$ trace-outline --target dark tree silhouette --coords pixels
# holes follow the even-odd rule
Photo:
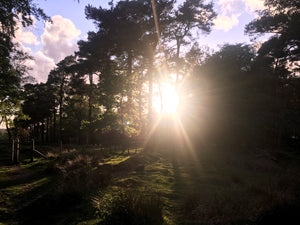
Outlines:
[[[254,35],[273,34],[273,36],[266,42],[263,45],[260,53],[266,55],[273,57],[273,60],[276,67],[289,67],[294,72],[299,71],[299,65],[297,62],[300,58],[300,36],[299,32],[300,20],[300,5],[299,1],[293,0],[280,0],[276,1],[272,0],[266,0],[264,4],[266,9],[259,11],[259,17],[247,25],[245,29],[245,32],[250,35]]]

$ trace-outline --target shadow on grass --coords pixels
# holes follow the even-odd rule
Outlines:
[[[46,171],[52,175],[55,175],[56,179],[52,188],[46,195],[34,201],[29,205],[18,211],[17,216],[19,223],[24,225],[39,224],[76,224],[82,221],[86,221],[94,218],[95,209],[94,209],[90,200],[90,194],[100,188],[104,188],[110,184],[112,173],[116,173],[121,169],[128,172],[135,168],[135,159],[130,158],[123,162],[124,155],[120,160],[123,164],[111,166],[100,165],[98,161],[103,159],[97,154],[92,154],[92,152],[73,151],[51,162],[47,167]]]
[[[231,153],[218,151],[201,153],[195,158],[186,158],[180,155],[174,154],[172,163],[174,174],[174,183],[173,188],[178,197],[177,201],[180,207],[178,214],[183,216],[179,219],[185,224],[256,224],[260,221],[264,221],[267,215],[274,215],[267,219],[271,221],[276,220],[274,208],[281,208],[279,217],[284,221],[291,221],[289,215],[293,218],[297,217],[296,210],[286,210],[286,206],[292,209],[292,206],[296,206],[295,201],[297,201],[297,187],[300,183],[296,181],[291,168],[289,173],[276,164],[271,164],[269,157],[262,160],[265,163],[257,162],[256,158],[244,153]],[[259,224],[267,224],[263,222]]]

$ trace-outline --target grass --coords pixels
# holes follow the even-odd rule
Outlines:
[[[125,154],[118,152],[100,151],[94,148],[78,149],[66,149],[61,152],[56,148],[46,146],[38,149],[48,155],[48,161],[37,157],[34,162],[30,162],[29,158],[23,154],[19,165],[9,165],[9,158],[0,167],[0,223],[7,224],[13,224],[17,221],[27,224],[46,224],[43,219],[48,218],[47,210],[53,210],[52,213],[55,214],[48,224],[65,221],[74,217],[77,222],[79,216],[85,218],[84,214],[91,214],[84,208],[90,208],[91,205],[89,201],[85,201],[85,197],[95,190],[108,184],[110,180],[110,172],[104,171],[102,165],[117,165],[133,156],[136,150],[131,150]],[[8,153],[1,149],[0,155]]]
[[[285,166],[275,162],[270,158],[259,159],[254,155],[238,152],[222,152],[210,149],[208,152],[204,150],[195,157],[186,157],[185,154],[173,152],[171,155],[161,154],[158,160],[146,166],[144,172],[132,172],[121,178],[116,178],[115,183],[118,186],[123,188],[138,187],[148,187],[154,190],[162,197],[164,204],[163,212],[165,224],[247,224],[254,223],[260,215],[276,206],[292,202],[297,198],[297,192],[299,185],[297,178],[297,174],[300,169],[292,166]]]
[[[44,173],[45,164],[48,163],[44,160],[38,160],[31,164],[26,164],[15,166],[6,166],[1,168],[0,191],[0,221],[4,224],[15,224],[15,220],[14,218],[17,211],[27,206],[32,202],[36,200],[45,194],[49,189],[53,182],[52,177]]]
[[[7,166],[0,167],[0,215],[5,220],[0,222],[7,224],[13,224],[13,216],[17,209],[17,205],[22,203],[19,215],[24,224],[140,224],[162,224],[166,225],[209,224],[256,224],[262,216],[273,209],[289,204],[293,205],[299,198],[298,192],[300,185],[298,177],[300,171],[299,164],[299,155],[295,153],[270,150],[252,149],[247,152],[228,149],[198,149],[197,153],[171,150],[165,151],[144,151],[140,148],[135,155],[135,148],[128,152],[111,152],[92,148],[77,150],[73,149],[64,151],[60,153],[49,148],[49,160],[38,159],[33,163],[25,163],[15,167]],[[150,208],[156,208],[152,213],[147,213]],[[32,211],[38,211],[40,215],[33,215]]]
[[[107,192],[101,193],[92,198],[93,202],[96,211],[96,215],[98,216],[100,224],[114,224],[125,225],[129,224],[134,225],[157,225],[162,224],[163,220],[162,215],[162,201],[152,190],[147,188],[142,190],[120,190],[113,192]]]
[[[140,153],[142,150],[142,148],[137,148],[139,149],[132,149],[126,150],[123,154],[123,151],[115,151],[115,153],[114,154],[110,154],[112,153],[106,151],[106,152],[102,153],[104,154],[104,159],[98,164],[101,165],[108,164],[112,165],[116,165],[121,163],[127,160],[134,154]]]

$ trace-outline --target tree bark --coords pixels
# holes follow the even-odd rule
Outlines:
[[[46,143],[49,143],[49,119],[50,121],[49,117],[49,115],[46,119]]]
[[[91,140],[91,136],[92,132],[91,128],[92,120],[92,100],[93,84],[93,74],[91,73],[89,73],[89,94],[88,105],[89,109],[88,114],[89,126],[87,136],[87,141],[86,139],[87,144],[90,144]]]
[[[151,130],[153,121],[153,55],[151,55],[149,59],[149,64],[148,79],[149,85],[148,102],[148,127],[147,125],[148,134]]]
[[[54,107],[53,116],[53,128],[52,126],[53,130],[52,128],[52,133],[53,137],[52,135],[52,140],[55,144],[56,140],[56,110]]]
[[[59,142],[63,141],[62,140],[62,115],[63,99],[63,82],[64,84],[63,80],[60,85],[60,93],[59,108]]]
[[[8,121],[6,115],[4,117],[6,129],[7,130],[9,142],[11,142],[12,135],[11,134],[10,129],[8,125]]]
[[[45,127],[44,118],[41,125],[40,133],[41,135],[41,141],[43,145],[44,143],[44,133]]]
[[[179,59],[180,51],[181,43],[181,39],[180,37],[176,37],[176,42],[177,46],[176,53],[176,79],[175,84],[176,88],[178,87],[179,79]]]
[[[158,85],[159,83],[159,89],[160,103],[160,111],[162,114],[163,110],[163,97],[161,87],[161,82],[159,81]]]

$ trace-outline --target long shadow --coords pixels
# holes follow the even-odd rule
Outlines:
[[[84,193],[80,192],[57,192],[57,186],[54,184],[51,191],[42,197],[33,202],[29,205],[18,211],[17,217],[19,224],[26,225],[38,225],[42,224],[46,225],[61,224],[76,224],[81,221],[89,218],[93,218],[94,214],[94,210],[91,204],[89,194],[94,190],[88,190]],[[119,169],[126,169],[123,172],[127,173],[135,169],[139,165],[131,162],[136,160],[130,158],[125,161],[120,166],[108,167],[104,166],[103,169],[107,169],[112,177],[112,173],[117,173]],[[105,188],[109,183],[101,185],[101,188]],[[131,164],[130,168],[123,164]]]
[[[11,165],[11,160],[10,149],[10,145],[7,143],[0,143],[0,167],[4,166],[8,166]]]
[[[31,208],[31,204],[39,199],[42,199],[46,194],[51,192],[53,185],[52,180],[46,181],[38,185],[33,183],[38,182],[46,176],[41,173],[37,174],[39,175],[34,176],[34,175],[30,177],[30,180],[24,180],[23,184],[19,179],[16,183],[10,182],[10,186],[6,186],[7,188],[11,188],[13,192],[13,190],[20,185],[24,185],[24,189],[30,188],[31,190],[27,191],[23,194],[19,194],[14,196],[9,196],[9,202],[4,202],[4,206],[8,209],[6,211],[2,211],[0,216],[2,220],[1,222],[7,222],[8,225],[11,222],[19,224],[19,222],[23,220],[26,216],[19,217],[19,212],[26,208]],[[31,212],[37,216],[35,212]]]
[[[49,193],[29,205],[29,206],[22,209],[17,212],[17,219],[20,224],[25,225],[30,224],[34,225],[43,224],[47,225],[58,224],[70,224],[65,221],[72,217],[74,222],[76,219],[76,214],[81,213],[78,210],[78,206],[82,205],[83,200],[80,195],[74,194],[66,194],[58,196],[53,193]]]
[[[42,178],[46,176],[45,172],[43,171],[31,172],[30,170],[29,174],[16,174],[16,172],[7,172],[5,175],[9,177],[18,176],[18,178],[1,181],[0,182],[0,189],[9,187],[14,186],[20,185],[28,183],[31,183]]]
[[[191,157],[192,156],[181,155],[185,153],[174,153],[172,161],[172,167],[174,174],[174,186],[173,184],[174,199],[177,205],[175,214],[178,220],[185,224],[189,219],[186,214],[189,210],[193,210],[197,203],[199,197],[197,194],[202,184],[203,180],[204,179],[200,178],[203,171],[199,160],[199,156],[195,156]]]

